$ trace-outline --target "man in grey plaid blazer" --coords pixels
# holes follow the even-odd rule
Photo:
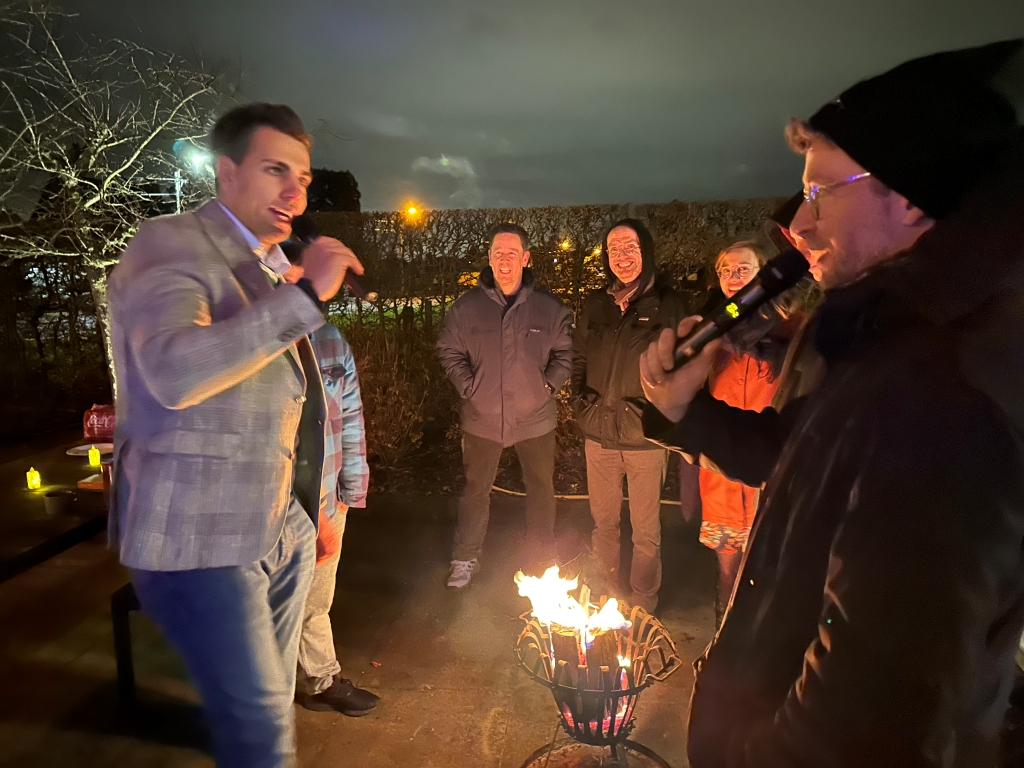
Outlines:
[[[275,767],[289,765],[295,753],[292,703],[303,606],[313,572],[324,454],[325,397],[308,334],[324,324],[323,303],[338,291],[347,268],[363,271],[354,255],[338,241],[321,237],[306,248],[304,277],[295,284],[283,283],[277,273],[289,265],[277,245],[290,235],[291,219],[304,211],[310,178],[309,138],[296,114],[284,106],[256,104],[234,109],[219,120],[210,136],[217,158],[218,198],[197,211],[145,221],[112,273],[109,286],[118,417],[108,535],[130,573],[142,607],[180,652],[202,696],[218,766]]]

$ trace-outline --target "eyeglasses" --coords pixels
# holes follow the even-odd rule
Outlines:
[[[822,185],[812,184],[805,188],[803,193],[804,200],[809,204],[815,220],[819,219],[819,202],[822,196],[839,188],[855,182],[872,176],[871,172],[865,172],[856,174],[829,184]]]
[[[739,279],[745,279],[751,275],[755,270],[749,265],[741,265],[734,268],[724,267],[716,270],[716,273],[720,279],[727,280],[734,275]]]
[[[623,255],[632,256],[639,254],[641,251],[640,245],[632,244],[624,247],[609,247],[608,251],[609,255],[615,257]]]

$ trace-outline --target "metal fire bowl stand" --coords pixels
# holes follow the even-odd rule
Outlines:
[[[571,738],[589,745],[610,747],[619,767],[626,768],[626,746],[645,754],[650,751],[626,739],[634,726],[634,712],[640,693],[651,684],[665,679],[682,665],[673,641],[659,620],[638,606],[634,606],[629,615],[632,626],[624,640],[623,655],[631,661],[626,673],[626,685],[617,689],[613,683],[621,670],[614,663],[600,666],[600,675],[588,674],[587,665],[578,664],[574,673],[565,659],[556,658],[553,650],[552,629],[526,614],[522,617],[527,623],[516,644],[516,652],[521,664],[531,677],[551,690],[559,713],[562,727]],[[601,688],[587,688],[588,678],[602,680]]]
[[[593,753],[583,753],[587,746],[568,739],[561,739],[556,742],[539,748],[527,758],[520,768],[582,768],[586,766],[594,768],[598,759]],[[627,739],[614,746],[609,759],[601,761],[601,768],[673,768],[665,760],[648,748],[631,740]]]

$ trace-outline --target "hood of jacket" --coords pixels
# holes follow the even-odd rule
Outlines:
[[[495,281],[492,268],[489,264],[480,271],[477,281],[477,285],[483,289],[491,298],[503,306],[505,305],[505,299],[504,295],[498,287]],[[522,277],[522,284],[518,295],[531,292],[536,288],[537,284],[535,276],[533,272],[529,267],[524,267]]]

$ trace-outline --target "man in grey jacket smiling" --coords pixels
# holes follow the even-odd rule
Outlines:
[[[554,396],[570,376],[572,313],[549,292],[537,289],[529,264],[528,235],[522,227],[507,222],[491,231],[488,267],[481,271],[477,286],[459,298],[447,315],[437,346],[442,365],[459,395],[466,485],[458,504],[458,521],[448,586],[459,589],[469,584],[481,553],[489,516],[489,497],[502,449],[514,445],[522,467],[526,488],[528,551],[535,566],[553,559],[555,507],[553,483],[556,415]]]

